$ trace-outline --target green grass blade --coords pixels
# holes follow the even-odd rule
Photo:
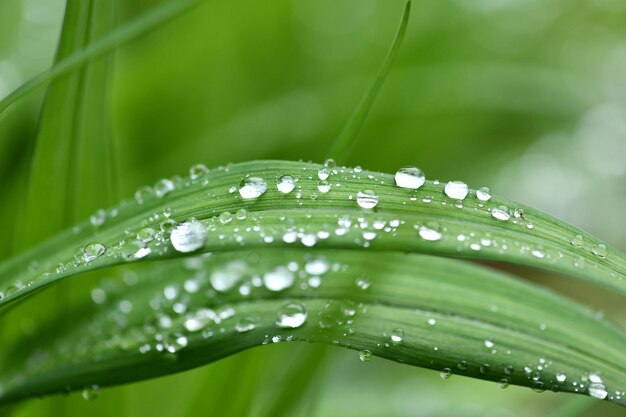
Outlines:
[[[2,402],[7,402],[26,397],[80,389],[96,384],[101,387],[144,379],[195,367],[262,344],[295,341],[323,343],[372,352],[374,356],[460,375],[541,389],[588,394],[590,388],[605,387],[608,400],[626,405],[622,392],[626,387],[626,372],[623,347],[626,340],[624,332],[582,307],[555,294],[487,268],[445,258],[400,253],[326,250],[269,249],[215,254],[188,259],[140,265],[133,280],[116,279],[103,282],[92,295],[95,300],[67,307],[66,315],[75,318],[71,327],[58,326],[63,318],[49,316],[37,324],[41,330],[29,338],[22,338],[0,355]],[[306,319],[292,322],[295,328],[278,327],[278,314],[287,302],[299,304],[306,312]],[[270,290],[268,273],[290,278],[281,290]],[[20,316],[19,308],[10,313]]]
[[[384,85],[401,45],[405,35],[409,20],[411,7],[411,0],[407,0],[405,4],[401,21],[389,51],[380,69],[374,82],[366,94],[359,103],[345,126],[335,141],[329,154],[329,158],[333,158],[341,163],[345,163],[367,119],[376,100]]]
[[[0,113],[22,97],[58,78],[75,70],[90,60],[110,52],[119,46],[150,31],[159,27],[170,20],[190,10],[206,0],[176,0],[165,2],[135,19],[119,27],[106,36],[69,55],[45,71],[23,84],[0,101]]]
[[[38,247],[0,263],[0,307],[57,280],[86,271],[138,260],[153,260],[187,255],[174,250],[170,242],[169,228],[196,217],[208,231],[200,252],[227,251],[259,247],[302,247],[360,249],[372,252],[395,250],[513,263],[571,275],[621,293],[626,293],[626,256],[618,250],[607,245],[604,253],[598,252],[599,240],[582,231],[536,209],[495,197],[486,202],[477,199],[473,190],[461,204],[443,194],[444,185],[428,181],[417,190],[396,187],[393,175],[335,167],[326,182],[320,182],[318,175],[323,166],[309,163],[278,161],[255,161],[214,169],[196,180],[176,178],[171,183],[174,189],[161,198],[146,190],[141,204],[136,200],[127,200],[107,211],[105,224],[95,226],[85,222],[43,243]],[[264,178],[268,190],[257,199],[243,199],[237,191],[242,179],[250,176]],[[368,189],[377,193],[379,204],[373,209],[363,209],[356,203],[357,193]],[[525,211],[522,217],[501,221],[494,218],[492,210],[502,206]],[[276,185],[283,174],[297,178],[297,187],[288,195],[278,191]],[[101,257],[87,262],[82,249],[94,242],[107,248]],[[425,240],[420,234],[429,230],[440,233],[440,240]],[[136,240],[137,233],[148,235],[145,243]],[[317,187],[329,185],[331,190],[323,194]],[[242,209],[248,213],[238,217],[236,213]],[[580,242],[571,243],[575,236],[580,236]]]

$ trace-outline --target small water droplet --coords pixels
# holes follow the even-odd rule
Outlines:
[[[279,327],[284,328],[297,328],[303,325],[307,318],[307,312],[304,306],[299,303],[291,302],[283,305],[277,312],[277,318],[276,323]]]
[[[250,317],[244,317],[246,318],[242,318],[236,323],[235,328],[235,330],[240,333],[248,332],[256,328],[257,324],[256,320],[254,318]]]
[[[325,160],[324,165],[326,168],[330,169],[334,169],[336,166],[336,162],[334,159],[330,158],[329,158]]]
[[[209,171],[207,167],[203,164],[198,164],[191,166],[189,170],[191,180],[195,180],[208,173]]]
[[[151,253],[151,249],[147,248],[144,243],[139,240],[133,239],[125,242],[120,248],[120,254],[124,260],[131,261],[129,260],[139,259],[143,258]]]
[[[488,201],[490,200],[492,196],[491,197],[490,189],[487,187],[481,187],[476,191],[476,195],[479,201]]]
[[[565,381],[567,377],[565,373],[563,372],[557,372],[556,377],[557,381],[559,382],[563,382]]]
[[[365,290],[369,288],[370,286],[371,285],[369,280],[366,277],[356,278],[356,284],[360,289]]]
[[[259,197],[266,192],[267,188],[267,184],[262,178],[256,177],[248,177],[243,179],[241,183],[240,182],[239,193],[243,199],[254,199]]]
[[[378,196],[371,190],[364,190],[357,193],[357,204],[362,208],[367,209],[371,209],[377,206],[378,202]]]
[[[491,209],[491,213],[492,217],[498,220],[502,221],[506,221],[510,219],[510,215],[508,207],[504,206],[498,206],[500,207]]]
[[[452,372],[450,368],[444,368],[440,373],[440,377],[445,380],[450,378],[452,374]]]
[[[294,273],[285,267],[280,266],[275,269],[264,274],[263,277],[263,282],[266,288],[271,291],[280,291],[285,289],[291,287],[293,283],[295,278]]]
[[[195,251],[204,245],[207,237],[207,231],[204,224],[194,219],[183,223],[177,226],[171,231],[170,240],[173,246],[177,251],[185,253]]]
[[[571,241],[571,244],[577,247],[581,247],[583,244],[584,243],[584,239],[582,235],[578,234],[574,236]]]
[[[486,374],[490,372],[490,370],[491,366],[488,364],[482,364],[479,369],[482,374]]]
[[[281,176],[277,183],[277,187],[278,191],[279,191],[286,194],[292,192],[296,185],[296,181],[292,176],[286,175],[282,175],[284,176]]]
[[[419,227],[418,233],[421,238],[427,241],[439,241],[442,237],[442,233],[438,231],[438,226],[432,223],[430,223],[425,226]]]
[[[359,352],[359,358],[361,362],[368,362],[372,360],[373,355],[371,351],[367,350],[362,350],[360,351]]]
[[[428,318],[427,323],[432,326],[436,325],[437,322],[435,318]]]
[[[230,223],[232,220],[232,214],[230,213],[231,212],[225,211],[221,213],[220,212],[219,219],[220,223],[225,224]]]
[[[137,239],[144,243],[147,243],[152,241],[155,237],[157,232],[153,229],[148,227],[148,228],[141,229],[136,235]]]
[[[484,340],[484,346],[491,349],[492,348],[494,347],[494,342],[490,340],[486,339],[488,340]]]
[[[318,178],[323,181],[328,179],[330,175],[330,173],[329,169],[325,168],[321,168],[318,172]]]
[[[320,193],[328,193],[331,189],[331,183],[327,181],[323,180],[320,180],[317,185],[317,187]]]
[[[245,220],[247,217],[247,212],[243,207],[236,212],[236,215],[237,219],[241,220]]]
[[[515,218],[524,218],[524,209],[520,208],[515,208],[513,214]]]
[[[395,328],[391,333],[390,338],[392,342],[392,343],[396,344],[401,343],[404,337],[404,331],[400,328]]]
[[[100,390],[99,386],[95,384],[89,386],[84,388],[81,393],[83,399],[87,401],[90,401],[95,399],[99,396]]]
[[[425,182],[425,176],[423,172],[418,168],[414,167],[403,167],[398,170],[395,175],[395,181],[396,185],[402,188],[417,189],[421,187]]]
[[[450,181],[445,185],[444,189],[444,193],[449,197],[456,200],[463,200],[467,195],[469,190],[468,185],[460,181]]]
[[[608,254],[607,246],[602,243],[600,243],[595,245],[591,248],[591,252],[595,255],[601,258],[606,258]]]
[[[99,226],[105,223],[107,217],[106,212],[104,209],[98,209],[94,214],[90,216],[90,220],[91,224],[95,226]]]
[[[329,264],[327,260],[321,258],[317,258],[306,263],[304,267],[305,271],[309,274],[314,275],[322,275],[326,273],[329,269]]]
[[[106,251],[106,247],[99,243],[90,243],[84,247],[83,252],[83,260],[88,263],[98,258],[103,255]]]
[[[155,184],[154,189],[156,196],[160,198],[163,197],[174,190],[175,188],[174,184],[171,180],[167,179],[161,179]]]

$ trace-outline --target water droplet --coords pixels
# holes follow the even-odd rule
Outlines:
[[[449,368],[444,368],[440,373],[440,377],[443,379],[448,379],[451,377],[452,373],[451,369]]]
[[[125,242],[120,248],[120,254],[124,260],[131,261],[129,260],[140,259],[150,254],[152,249],[146,247],[144,243],[139,240],[132,239]]]
[[[531,252],[531,255],[537,258],[541,259],[545,258],[545,253],[542,251],[537,249],[533,249]]]
[[[322,275],[326,273],[329,269],[329,263],[325,259],[320,258],[309,261],[305,264],[304,268],[307,273],[313,275]]]
[[[324,162],[324,166],[329,169],[334,169],[336,166],[336,162],[334,159],[330,158],[329,158]]]
[[[601,258],[606,258],[608,254],[607,246],[602,243],[600,243],[595,245],[591,248],[591,252],[595,255]]]
[[[395,328],[391,333],[390,338],[393,344],[401,343],[404,337],[404,331],[399,328]]]
[[[486,374],[490,372],[490,370],[491,366],[488,364],[482,364],[479,369],[482,374]]]
[[[512,375],[514,371],[514,369],[512,365],[508,365],[504,367],[504,373],[507,375]]]
[[[320,193],[327,193],[330,191],[331,187],[331,183],[329,182],[324,180],[320,180],[318,183],[317,187]]]
[[[154,229],[150,228],[144,228],[139,231],[136,236],[138,240],[139,240],[144,243],[147,243],[152,241],[155,237],[157,232]]]
[[[250,317],[246,317],[241,319],[237,322],[235,326],[235,330],[240,333],[248,332],[256,328],[257,324],[256,320],[254,318]]]
[[[510,215],[508,207],[504,206],[498,206],[500,207],[491,209],[491,213],[492,217],[498,220],[502,221],[506,221],[510,219]]]
[[[437,322],[435,318],[428,318],[427,321],[428,324],[432,326],[436,325]]]
[[[563,382],[565,381],[567,377],[565,373],[563,372],[557,372],[556,377],[557,381],[559,382]]]
[[[106,247],[99,243],[90,243],[84,247],[83,252],[83,257],[84,261],[89,263],[103,255],[106,251]]]
[[[307,318],[307,312],[305,308],[302,304],[298,303],[291,302],[283,305],[277,312],[277,318],[276,323],[279,327],[284,328],[297,328],[303,325]]]
[[[366,277],[356,278],[356,284],[360,289],[365,290],[369,288],[370,286],[370,282]]]
[[[87,401],[90,401],[95,399],[99,396],[100,390],[99,386],[95,384],[93,384],[83,389],[81,394],[83,399]]]
[[[263,275],[263,282],[266,288],[271,291],[280,291],[285,289],[291,287],[293,283],[295,278],[294,273],[285,267],[280,266],[272,271],[268,272]]]
[[[173,246],[177,251],[185,253],[195,251],[204,245],[207,237],[207,231],[203,223],[196,220],[190,220],[175,227],[170,234],[170,239]]]
[[[365,190],[357,192],[357,204],[362,208],[371,209],[377,206],[378,202],[378,196],[371,190]]]
[[[330,171],[326,168],[321,168],[318,172],[318,178],[323,181],[328,179],[330,175]]]
[[[595,398],[601,399],[605,399],[607,397],[608,393],[605,386],[601,383],[591,383],[588,388],[588,391],[589,395]]]
[[[239,193],[243,199],[254,199],[259,197],[266,192],[267,188],[267,184],[262,178],[256,177],[248,177],[243,179],[241,183],[240,182]]]
[[[359,351],[359,357],[360,361],[364,362],[368,362],[372,360],[373,355],[371,351],[367,350],[363,350]]]
[[[481,187],[476,191],[476,195],[479,201],[489,201],[491,198],[490,189],[487,187]]]
[[[154,195],[154,191],[151,187],[147,186],[143,186],[136,191],[134,195],[135,199],[139,205],[143,203],[145,199],[149,198]]]
[[[230,212],[226,211],[220,213],[219,218],[220,223],[225,224],[226,224],[232,221],[232,215]]]
[[[105,223],[107,215],[106,216],[106,211],[103,209],[98,209],[94,214],[90,216],[90,220],[91,224],[95,226],[99,226]]]
[[[195,180],[208,173],[209,171],[207,167],[203,164],[197,164],[192,166],[191,166],[189,171],[191,180]]]
[[[421,238],[427,241],[439,241],[442,237],[442,233],[437,230],[438,228],[433,224],[429,223],[427,226],[423,226],[419,227],[418,233]]]
[[[486,339],[488,340],[484,340],[484,346],[488,348],[493,348],[494,346],[494,342],[490,340]]]
[[[175,189],[174,184],[171,180],[167,179],[161,179],[155,184],[154,189],[156,196],[160,198],[171,192]]]
[[[247,217],[247,212],[243,207],[236,212],[236,215],[237,219],[241,220],[245,220]]]
[[[574,236],[571,241],[571,244],[577,247],[581,247],[583,244],[584,243],[584,239],[582,235],[578,234]]]
[[[296,185],[296,180],[292,177],[288,175],[281,176],[277,183],[277,188],[281,193],[285,193],[286,194],[292,192]]]
[[[311,233],[312,234],[306,234],[301,237],[301,242],[304,246],[309,247],[313,247],[317,242],[317,237],[316,235]]]
[[[449,197],[456,200],[463,200],[467,195],[469,190],[468,185],[460,181],[450,181],[445,185],[444,189],[444,193]]]
[[[468,362],[464,360],[462,360],[457,364],[457,368],[461,370],[466,370],[468,367]]]
[[[425,182],[425,176],[423,172],[418,168],[414,167],[403,167],[398,170],[395,175],[395,181],[396,185],[402,188],[417,189],[421,187]]]

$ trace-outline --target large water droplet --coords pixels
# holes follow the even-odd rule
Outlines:
[[[264,274],[263,277],[263,281],[266,288],[271,291],[280,291],[285,289],[291,287],[293,283],[295,278],[294,273],[285,267],[280,266],[275,269]]]
[[[492,196],[491,197],[490,189],[487,187],[480,187],[476,192],[476,197],[481,201],[488,201],[490,200]]]
[[[204,245],[207,237],[207,231],[204,225],[200,222],[196,220],[190,220],[175,227],[170,234],[170,239],[173,246],[177,251],[185,253],[195,251]]]
[[[317,187],[320,193],[328,193],[331,189],[331,183],[327,181],[323,180],[320,180],[318,183]]]
[[[396,185],[402,188],[417,189],[421,187],[425,182],[425,176],[423,172],[418,168],[414,167],[403,167],[398,170],[395,175],[395,179]]]
[[[608,254],[607,246],[604,244],[600,243],[595,245],[591,248],[592,253],[597,256],[601,258],[606,258]]]
[[[357,192],[357,204],[362,208],[371,209],[377,206],[378,202],[378,196],[371,190],[365,190]]]
[[[281,176],[277,183],[277,189],[282,193],[290,193],[295,188],[296,184],[296,180],[292,177],[288,175]]]
[[[242,198],[247,199],[254,199],[259,197],[266,192],[267,188],[267,184],[262,178],[256,177],[248,177],[243,179],[241,183],[240,182],[239,192]]]
[[[498,220],[502,221],[506,221],[510,219],[510,215],[508,207],[504,206],[500,206],[497,208],[492,208],[491,213],[492,217]]]
[[[83,258],[85,262],[90,262],[98,258],[103,255],[106,251],[106,247],[99,243],[90,243],[84,247],[83,252]]]
[[[284,328],[297,328],[303,325],[307,318],[307,312],[305,308],[302,304],[298,303],[291,302],[283,305],[277,312],[277,316],[276,323],[279,327]]]
[[[318,178],[323,181],[328,179],[330,175],[330,173],[329,169],[325,168],[321,168],[318,172]]]
[[[467,195],[469,190],[468,185],[460,181],[450,181],[445,185],[444,192],[447,196],[456,200],[463,200]]]

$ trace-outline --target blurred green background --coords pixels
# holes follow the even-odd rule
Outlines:
[[[474,187],[489,185],[495,193],[533,205],[582,228],[625,251],[626,243],[626,9],[624,0],[416,0],[404,45],[348,163],[391,173],[404,164],[420,166],[430,179],[462,179]],[[324,160],[331,145],[373,79],[393,38],[403,7],[402,0],[294,0],[250,1],[207,0],[202,6],[117,49],[111,61],[112,83],[107,88],[107,102],[99,124],[85,126],[84,135],[103,136],[113,144],[112,168],[116,177],[109,203],[131,196],[137,188],[167,175],[186,174],[190,165],[201,162],[210,167],[254,159]],[[237,415],[244,413],[233,404],[251,402],[249,415],[265,415],[279,392],[287,393],[297,406],[293,414],[328,416],[544,416],[572,401],[572,395],[539,394],[514,386],[502,391],[496,384],[455,377],[443,382],[436,373],[378,360],[363,365],[355,352],[298,345],[278,345],[259,348],[187,373],[102,391],[99,399],[85,403],[79,394],[28,401],[9,412],[17,416],[103,415],[158,416]],[[0,5],[0,98],[52,64],[63,18],[64,0],[1,0]],[[15,223],[27,203],[28,179],[44,91],[39,90],[0,115],[0,216],[7,225],[0,241],[0,260],[22,248]],[[610,318],[626,326],[626,314],[619,296],[541,272],[515,269],[519,273],[603,311]],[[152,0],[114,1],[114,26],[122,25],[162,2]],[[290,364],[314,358],[320,362],[314,375],[285,376]],[[99,207],[87,199],[77,202],[70,220],[82,219]],[[623,410],[608,404],[594,403],[589,415],[618,415]],[[41,213],[60,204],[51,195]]]

